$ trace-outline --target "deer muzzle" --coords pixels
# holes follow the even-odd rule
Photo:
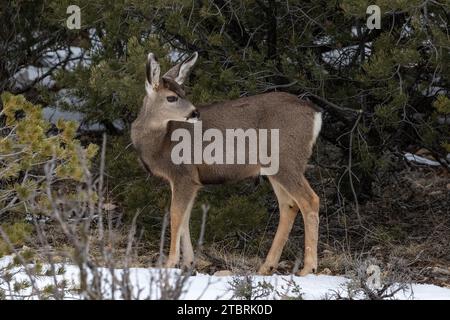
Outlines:
[[[186,117],[187,122],[193,123],[197,122],[200,118],[200,114],[198,110],[195,109],[195,110],[190,113],[187,118]]]

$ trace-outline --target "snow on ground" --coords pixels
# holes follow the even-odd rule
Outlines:
[[[252,276],[253,286],[260,282],[270,283],[275,289],[266,299],[280,299],[284,296],[294,297],[298,296],[295,290],[299,288],[303,299],[323,299],[337,291],[344,292],[345,286],[349,279],[342,276],[314,275],[309,275],[305,277],[273,275],[275,276]],[[130,268],[129,272],[134,294],[137,299],[157,299],[161,297],[161,287],[168,283],[172,286],[180,276],[180,270],[176,269],[138,268]],[[181,299],[233,299],[233,293],[231,289],[231,283],[238,278],[243,279],[235,276],[213,276],[200,274],[186,278]],[[426,284],[414,284],[405,292],[396,293],[395,299],[416,299],[420,300],[429,299],[450,300],[450,289]],[[64,265],[64,274],[54,276],[36,276],[34,279],[38,288],[43,288],[48,285],[53,285],[55,277],[58,282],[64,280],[73,288],[78,284],[79,269],[73,265]],[[7,286],[2,279],[2,272],[6,272],[4,268],[13,261],[12,255],[0,258],[0,289],[8,291]],[[14,281],[30,280],[21,267],[13,267],[7,271],[13,275]],[[106,289],[111,281],[111,272],[104,268],[99,268]],[[66,294],[66,299],[80,299],[75,293]],[[123,269],[115,269],[116,276],[120,279]],[[29,295],[31,288],[21,291],[22,295]],[[111,290],[105,290],[105,297],[108,298]]]
[[[408,161],[415,162],[419,164],[422,164],[432,166],[440,166],[441,164],[439,162],[425,158],[421,156],[412,154],[413,153],[405,153],[404,156]]]

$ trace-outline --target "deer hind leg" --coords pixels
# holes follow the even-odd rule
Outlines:
[[[318,264],[317,253],[318,242],[319,224],[319,205],[320,199],[310,186],[308,182],[304,176],[302,176],[298,195],[296,195],[297,203],[303,216],[305,240],[304,253],[304,266],[296,275],[304,276],[310,273],[316,273]]]
[[[170,222],[171,234],[169,258],[166,263],[166,267],[171,268],[177,266],[180,258],[180,239],[183,235],[183,247],[184,263],[191,263],[193,259],[193,252],[189,234],[189,222],[190,214],[198,188],[191,184],[187,184],[173,183],[172,188],[172,196],[170,212]]]
[[[296,274],[303,276],[312,272],[316,272],[318,263],[317,254],[319,223],[319,198],[314,191],[313,191],[305,177],[302,175],[297,178],[293,176],[278,177],[276,178],[278,182],[289,195],[294,199],[302,214],[304,224],[305,236],[304,259],[304,265],[302,270]]]
[[[294,222],[299,209],[299,208],[294,200],[281,186],[281,185],[272,179],[269,179],[276,195],[278,201],[280,214],[278,227],[270,250],[266,258],[265,262],[260,268],[258,272],[260,274],[267,275],[273,273],[276,269],[284,247],[287,241]]]
[[[304,268],[296,274],[303,276],[313,272],[317,272],[318,261],[317,256],[317,252],[319,228],[319,209],[320,199],[310,186],[306,178],[302,177],[302,196],[299,200],[299,206],[302,213],[305,229]]]

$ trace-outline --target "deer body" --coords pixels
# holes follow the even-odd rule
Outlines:
[[[176,143],[171,139],[173,131],[181,127],[192,132],[194,126],[187,121],[200,117],[204,131],[211,128],[224,132],[228,129],[279,129],[279,169],[276,174],[268,176],[278,200],[280,211],[280,222],[271,248],[265,262],[258,272],[262,274],[268,274],[275,270],[297,213],[301,211],[305,226],[305,262],[301,275],[317,270],[317,255],[319,198],[310,187],[304,175],[308,159],[321,127],[321,111],[309,102],[300,100],[294,95],[279,92],[263,94],[202,106],[196,108],[184,98],[184,92],[181,86],[189,70],[197,59],[196,55],[174,67],[160,81],[159,76],[159,66],[154,56],[150,53],[147,68],[147,95],[144,100],[144,105],[131,128],[132,141],[144,166],[154,174],[163,178],[170,183],[172,194],[170,214],[171,218],[171,239],[170,252],[167,267],[173,267],[178,263],[181,250],[183,254],[183,264],[188,267],[192,265],[194,256],[189,231],[189,218],[196,194],[203,185],[236,181],[260,175],[261,164],[174,164],[171,158],[171,152]]]

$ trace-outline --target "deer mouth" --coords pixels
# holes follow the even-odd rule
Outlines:
[[[195,110],[189,114],[187,118],[186,116],[186,121],[190,123],[196,123],[200,118],[200,113],[196,110]]]

